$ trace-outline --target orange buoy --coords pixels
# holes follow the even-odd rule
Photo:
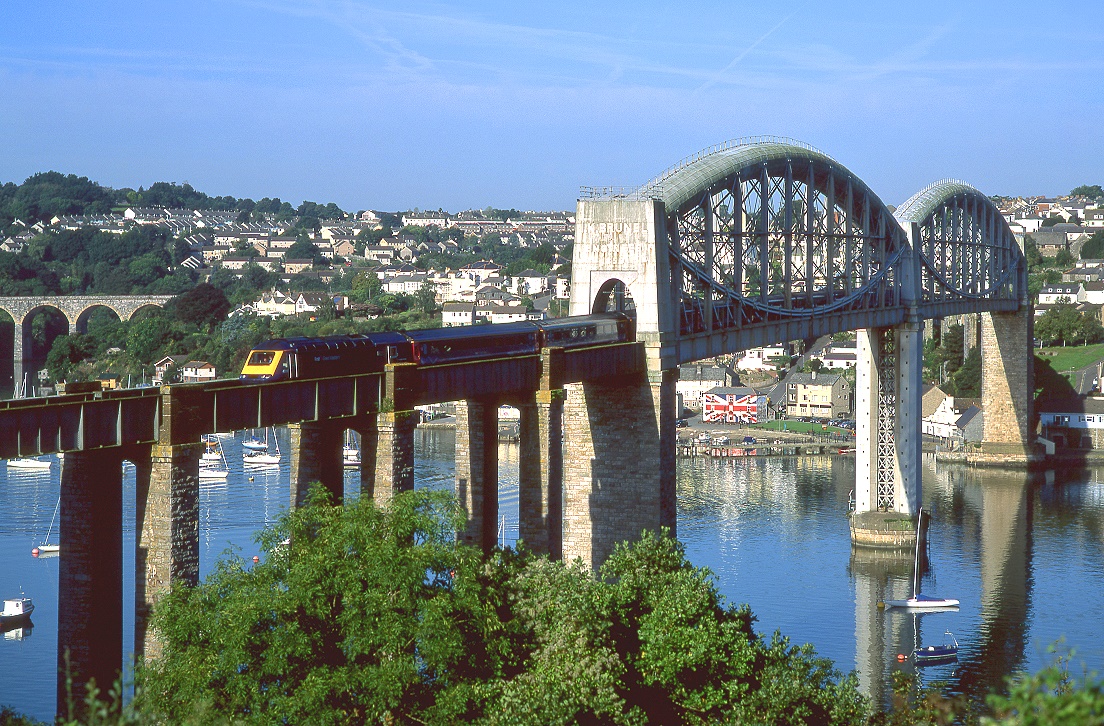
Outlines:
[[[40,551],[38,547],[34,547],[32,550],[32,556],[34,557],[38,557],[40,553]]]
[[[906,656],[903,654],[897,654],[897,658],[898,662],[906,660]]]

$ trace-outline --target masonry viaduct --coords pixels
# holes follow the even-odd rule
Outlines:
[[[0,310],[10,315],[15,324],[13,351],[13,372],[12,381],[17,391],[23,379],[27,361],[25,355],[29,348],[30,332],[27,325],[34,314],[43,310],[52,309],[58,311],[66,318],[70,335],[85,332],[89,316],[94,310],[102,308],[110,309],[123,321],[130,320],[138,311],[151,306],[162,307],[173,296],[165,295],[143,296],[80,296],[22,297],[0,296]]]
[[[341,434],[350,428],[362,434],[362,494],[381,502],[413,486],[414,405],[457,400],[456,492],[468,515],[460,538],[490,551],[496,541],[498,514],[497,409],[504,402],[520,408],[520,535],[535,551],[600,566],[617,543],[662,526],[675,530],[675,386],[679,364],[765,344],[858,330],[857,512],[913,516],[920,498],[920,376],[923,321],[964,314],[981,314],[985,416],[983,456],[1027,461],[1031,410],[1031,317],[1023,256],[1002,217],[984,195],[963,182],[934,183],[892,213],[860,179],[823,153],[789,140],[761,138],[723,144],[693,156],[636,190],[585,189],[578,206],[570,307],[572,315],[618,309],[632,311],[638,324],[636,342],[435,366],[389,365],[385,373],[251,385],[233,381],[0,402],[0,458],[66,451],[62,476],[59,653],[70,650],[74,678],[110,682],[122,662],[121,461],[132,460],[137,470],[136,648],[148,657],[158,653],[157,637],[145,627],[150,607],[174,583],[198,582],[198,472],[202,433],[289,424],[292,431],[292,505],[300,503],[308,482],[319,481],[339,500],[342,492]]]

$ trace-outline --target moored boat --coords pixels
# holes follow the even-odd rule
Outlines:
[[[48,531],[43,543],[33,548],[31,553],[35,557],[45,557],[58,555],[60,552],[60,545],[55,543],[51,545],[50,540],[52,534],[52,530],[58,514],[60,506],[60,496],[55,508]]]
[[[35,458],[21,457],[22,458],[11,459],[6,462],[9,469],[28,470],[47,470],[51,468],[51,462]]]
[[[5,623],[14,623],[29,618],[34,610],[34,605],[32,599],[22,595],[17,598],[11,598],[3,600],[3,608],[0,612],[0,622]]]
[[[921,538],[921,525],[924,514],[922,507],[918,512],[912,591],[912,596],[903,600],[888,600],[884,602],[885,606],[905,609],[921,612],[925,611],[934,612],[952,610],[956,610],[961,602],[956,599],[934,597],[920,594],[919,557]]]
[[[951,643],[944,643],[940,645],[933,645],[921,647],[916,649],[913,654],[917,666],[926,665],[933,665],[950,662],[956,660],[959,644],[952,632],[946,630],[945,634],[951,638]]]

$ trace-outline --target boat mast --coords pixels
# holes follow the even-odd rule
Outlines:
[[[49,544],[51,533],[52,535],[52,528],[56,519],[57,515],[60,505],[60,496],[55,507],[55,511],[52,517],[50,525],[47,536],[45,540],[44,544]]]

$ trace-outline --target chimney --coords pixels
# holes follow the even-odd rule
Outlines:
[[[817,376],[818,372],[816,370],[812,370],[814,371],[811,371],[811,378],[814,382],[817,378]]]

